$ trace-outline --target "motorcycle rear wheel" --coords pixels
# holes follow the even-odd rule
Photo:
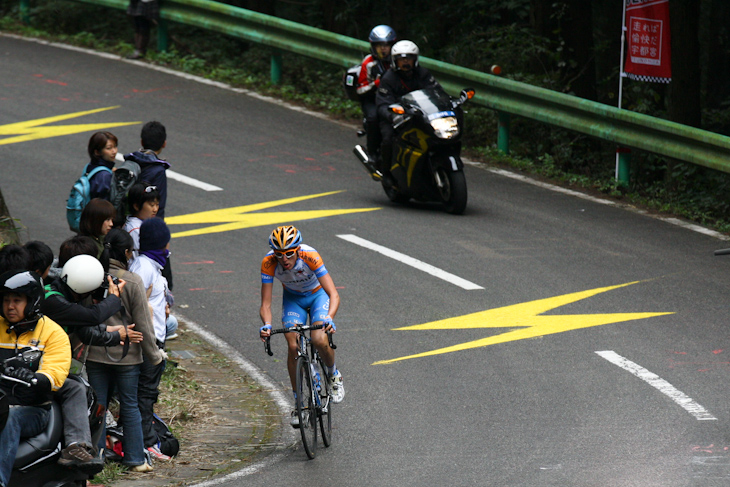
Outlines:
[[[440,195],[446,211],[451,214],[462,214],[465,210],[467,202],[467,190],[465,176],[463,171],[454,172],[445,170],[439,167],[436,170],[441,181],[443,181],[443,187],[439,188]]]

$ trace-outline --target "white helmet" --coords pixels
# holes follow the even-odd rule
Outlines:
[[[105,274],[103,267],[99,260],[92,256],[84,254],[78,255],[68,260],[64,266],[61,273],[61,279],[77,294],[85,294],[93,291],[99,288],[102,284],[104,280]]]
[[[399,69],[396,62],[397,58],[412,56],[414,57],[414,67],[418,66],[419,47],[414,42],[407,40],[402,40],[395,43],[391,49],[392,64],[392,68],[396,70]]]

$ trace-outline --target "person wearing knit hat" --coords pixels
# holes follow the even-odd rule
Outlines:
[[[167,332],[166,323],[167,296],[169,292],[167,280],[161,273],[170,254],[169,247],[171,235],[166,223],[160,218],[153,217],[143,221],[140,227],[139,240],[139,256],[129,265],[129,271],[139,275],[148,294],[149,303],[152,310],[156,343],[159,348],[163,350]],[[160,442],[153,425],[154,405],[159,397],[159,383],[166,364],[165,360],[155,366],[146,356],[141,366],[138,387],[138,405],[141,414],[145,449],[156,459],[170,459],[159,451]]]

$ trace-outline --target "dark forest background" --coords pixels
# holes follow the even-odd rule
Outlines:
[[[384,0],[225,0],[230,4],[364,40],[373,26],[385,23],[395,28],[400,39],[416,41],[424,56],[486,72],[493,63],[502,66],[504,77],[614,106],[618,101],[622,0]],[[614,180],[615,147],[592,138],[513,117],[510,159],[496,153],[496,115],[488,110],[471,106],[468,112],[466,142],[470,154],[569,184],[599,191],[662,211],[672,212],[727,231],[730,227],[730,175],[634,150],[630,186],[618,186]],[[622,108],[730,136],[730,0],[670,0],[672,51],[672,83],[664,84],[624,80]],[[340,86],[342,69],[315,60],[284,54],[283,82],[278,86],[270,85],[270,49],[183,26],[170,25],[171,52],[149,55],[151,61],[289,99],[354,121],[360,116],[358,105],[345,99]],[[123,54],[131,52],[131,25],[124,13],[65,0],[32,0],[31,27],[19,25],[18,2],[7,0],[0,5],[0,29],[47,37]],[[127,33],[118,25],[130,25]]]

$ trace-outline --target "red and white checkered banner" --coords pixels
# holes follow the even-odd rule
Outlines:
[[[625,20],[627,49],[624,70],[625,76],[631,79],[642,81],[667,83],[671,82],[671,51],[669,13],[669,0],[626,0],[626,16]]]

